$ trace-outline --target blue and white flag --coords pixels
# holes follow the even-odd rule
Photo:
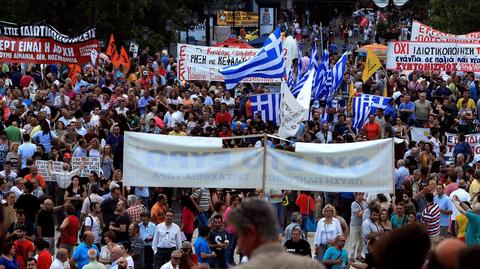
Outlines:
[[[345,52],[333,67],[329,75],[327,75],[326,88],[329,90],[328,95],[325,100],[330,103],[334,96],[335,92],[340,85],[342,81],[346,68],[346,64],[348,56],[347,52]]]
[[[302,43],[299,43],[298,50],[298,54],[297,71],[297,75],[296,77],[294,86],[301,80],[302,76],[302,59],[303,55],[302,50]]]
[[[297,82],[294,86],[294,87],[291,91],[294,96],[298,96],[299,93],[308,78],[310,72],[313,70],[317,72],[319,64],[317,49],[316,44],[315,42],[311,52],[310,59],[307,71],[305,73]]]
[[[293,70],[292,68],[291,68],[288,73],[287,78],[287,85],[289,89],[293,89],[292,88],[294,85]]]
[[[258,113],[261,115],[262,120],[266,122],[271,121],[277,126],[279,126],[280,122],[281,95],[281,93],[266,93],[262,94],[250,96],[251,108],[253,116]]]
[[[326,74],[329,69],[329,55],[328,50],[324,50],[322,54],[322,58],[320,63],[318,72],[316,74],[312,91],[313,91],[312,97],[317,100],[318,100],[324,97],[327,93],[326,94],[325,82]]]
[[[391,99],[390,97],[386,97],[374,95],[365,94],[361,94],[353,99],[353,113],[354,115],[352,123],[353,127],[355,127],[359,129],[362,128],[366,121],[367,121],[370,114],[375,114],[377,109],[380,108],[385,109],[388,105]]]
[[[251,77],[268,78],[284,78],[285,74],[285,69],[280,27],[278,27],[268,38],[265,42],[261,50],[257,54],[257,55],[242,63],[222,68],[219,72],[223,75],[227,89],[233,89],[242,79]]]

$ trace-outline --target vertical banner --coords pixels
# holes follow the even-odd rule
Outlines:
[[[274,8],[266,7],[262,7],[261,6],[259,15],[260,27],[260,37],[264,34],[269,34],[274,30],[275,20],[274,12],[275,10]]]

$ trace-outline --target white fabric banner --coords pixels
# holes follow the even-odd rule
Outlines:
[[[299,129],[305,114],[308,110],[303,107],[292,94],[285,81],[283,81],[282,84],[281,94],[282,94],[280,114],[280,126],[278,132],[278,136],[284,138],[291,137],[296,135]],[[305,84],[309,81],[307,80]]]
[[[372,141],[340,144],[327,144],[295,143],[296,152],[290,152],[268,149],[267,154],[267,174],[266,189],[284,189],[341,192],[392,192],[394,181],[394,167],[393,145],[392,138]]]
[[[431,139],[427,138],[430,136],[430,130],[429,128],[425,128],[413,127],[411,130],[411,135],[412,141],[418,141],[416,142],[422,141],[427,142]]]
[[[387,57],[387,69],[406,70],[431,71],[447,71],[480,72],[480,44],[452,43],[401,41],[388,42]]]
[[[471,43],[480,44],[480,32],[473,32],[462,35],[455,35],[447,33],[442,32],[420,22],[414,20],[412,24],[411,38],[410,39],[411,41],[432,42],[443,42],[466,43]]]
[[[219,72],[220,69],[224,67],[244,62],[255,56],[259,50],[257,49],[247,49],[218,47],[211,47],[182,44],[177,44],[178,66],[177,75],[179,80],[216,81],[224,81],[223,77]],[[280,79],[275,79],[257,78],[256,77],[243,79],[242,82],[269,83],[276,82],[280,82]]]
[[[175,187],[196,187],[219,188],[261,188],[262,184],[263,162],[263,148],[257,148],[226,150],[221,148],[222,140],[218,138],[188,137],[166,136],[125,132],[124,152],[124,179],[125,185],[130,186]]]

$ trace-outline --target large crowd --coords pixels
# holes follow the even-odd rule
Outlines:
[[[311,120],[304,122],[300,132],[289,140],[316,143],[347,143],[397,137],[396,149],[395,193],[336,193],[289,190],[211,189],[202,188],[188,189],[156,188],[145,186],[124,186],[122,179],[124,131],[180,136],[223,137],[225,148],[262,146],[261,137],[234,138],[239,135],[276,134],[278,127],[251,112],[250,95],[268,92],[268,86],[241,84],[229,92],[222,82],[178,81],[176,59],[165,51],[152,53],[147,46],[132,61],[131,69],[115,68],[107,59],[96,66],[83,64],[81,72],[69,75],[67,66],[3,63],[0,73],[0,195],[2,200],[0,269],[27,268],[131,269],[206,268],[226,268],[240,263],[239,268],[284,268],[295,265],[307,268],[371,268],[470,268],[465,265],[478,258],[480,239],[480,162],[464,136],[480,130],[480,97],[478,79],[474,73],[379,71],[365,82],[361,80],[364,65],[353,48],[342,83],[336,93],[337,107],[324,109],[325,103],[313,107]],[[348,108],[348,87],[353,83],[357,93],[382,95],[385,86],[392,100],[386,109],[378,109],[360,129],[352,127],[352,115]],[[101,173],[92,172],[86,177],[81,176],[85,165],[84,157],[100,157]],[[453,162],[447,162],[446,132],[457,134],[458,140],[453,149]],[[413,127],[430,128],[429,141],[414,141],[411,132]],[[267,145],[282,150],[293,150],[293,144],[271,138]],[[37,160],[48,160],[48,178],[44,178],[36,164]],[[341,53],[330,39],[331,64]],[[73,168],[72,161],[76,156],[82,159],[79,167]],[[61,171],[53,169],[53,162],[63,162]],[[309,242],[308,233],[314,233],[313,244]]]

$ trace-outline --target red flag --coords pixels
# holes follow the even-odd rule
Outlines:
[[[116,50],[115,49],[112,55],[111,54],[110,60],[115,68],[119,68],[120,64],[122,64],[121,58],[119,54],[118,54]]]
[[[125,71],[128,72],[130,69],[130,65],[131,65],[129,57],[123,46],[121,47],[120,58],[121,62],[124,66],[125,67]]]
[[[107,55],[111,57],[112,57],[113,54],[116,53],[116,45],[115,43],[113,34],[111,34],[110,40],[107,47],[106,54]]]
[[[76,75],[77,73],[81,73],[81,66],[77,64],[68,64],[69,73],[68,77],[72,80],[72,84],[73,86],[76,80]]]

